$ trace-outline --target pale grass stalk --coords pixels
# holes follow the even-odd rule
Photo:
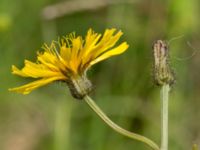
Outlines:
[[[66,101],[62,100],[56,103],[55,117],[55,121],[54,140],[54,150],[66,150],[70,149],[70,126],[71,126],[70,122],[73,109],[72,103],[70,101]]]

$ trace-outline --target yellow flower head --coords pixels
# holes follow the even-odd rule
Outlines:
[[[36,63],[26,60],[25,61],[25,65],[20,71],[16,66],[12,65],[12,73],[24,77],[37,78],[37,80],[25,85],[18,87],[9,89],[9,91],[13,91],[18,92],[24,94],[28,94],[33,90],[54,81],[63,81],[67,83],[74,97],[81,99],[87,94],[91,91],[92,87],[91,83],[86,77],[86,71],[93,65],[114,55],[122,54],[128,47],[128,43],[124,42],[119,45],[115,47],[114,46],[119,39],[123,33],[120,31],[116,32],[116,29],[106,29],[103,35],[96,33],[91,29],[89,29],[84,40],[81,36],[75,36],[75,34],[70,34],[70,35],[60,39],[59,41],[53,41],[48,47],[45,43],[43,47],[44,51],[42,52],[37,52],[37,59]]]

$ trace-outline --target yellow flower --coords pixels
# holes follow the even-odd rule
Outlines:
[[[73,96],[80,99],[82,98],[91,91],[91,85],[90,81],[86,77],[86,71],[93,65],[114,55],[122,54],[128,47],[128,43],[124,42],[119,45],[115,47],[114,46],[119,39],[123,33],[120,31],[116,32],[116,29],[112,29],[106,29],[103,35],[96,33],[91,29],[89,29],[86,36],[84,40],[81,36],[75,36],[75,34],[71,34],[68,36],[64,37],[57,41],[53,41],[50,46],[45,45],[42,47],[45,51],[37,53],[37,59],[36,63],[26,60],[25,61],[25,66],[21,70],[13,65],[12,68],[12,73],[24,77],[37,78],[37,80],[25,85],[18,87],[9,89],[9,91],[13,91],[24,94],[28,94],[33,90],[54,81],[63,81],[68,84]]]

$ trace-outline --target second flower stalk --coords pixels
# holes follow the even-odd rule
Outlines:
[[[155,42],[153,46],[154,65],[153,71],[154,69],[154,80],[157,85],[161,87],[161,91],[160,95],[161,99],[161,145],[160,149],[163,150],[168,150],[168,111],[169,95],[170,87],[175,81],[174,73],[170,66],[169,61],[169,49],[168,45],[165,41],[159,40]]]

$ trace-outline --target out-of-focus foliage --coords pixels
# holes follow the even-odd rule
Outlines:
[[[129,130],[146,135],[158,143],[160,142],[160,112],[159,87],[154,86],[152,79],[152,52],[151,48],[152,44],[155,40],[161,39],[169,41],[171,60],[170,62],[176,73],[176,84],[174,85],[170,94],[170,107],[169,146],[171,150],[185,149],[190,149],[194,142],[200,145],[200,97],[200,41],[200,22],[198,18],[200,17],[200,4],[199,0],[129,0],[122,0],[108,5],[104,0],[98,0],[103,4],[101,8],[94,1],[82,0],[81,6],[74,0],[70,2],[77,5],[63,5],[66,10],[72,10],[71,6],[76,8],[74,12],[65,14],[58,18],[47,20],[41,16],[43,10],[46,6],[66,1],[46,0],[36,0],[32,1],[22,0],[15,1],[11,0],[0,0],[0,75],[1,79],[0,90],[0,150],[7,150],[87,150],[129,150],[133,149],[144,150],[149,148],[142,144],[117,134],[104,124],[87,106],[84,102],[75,100],[71,97],[65,84],[61,83],[56,83],[39,89],[26,96],[8,92],[7,89],[27,82],[30,79],[24,79],[11,75],[10,70],[12,63],[22,68],[24,59],[35,60],[36,52],[44,43],[74,31],[78,34],[84,35],[89,27],[93,28],[95,31],[102,32],[106,28],[111,27],[115,27],[124,31],[123,40],[127,41],[130,45],[129,50],[122,55],[110,59],[97,65],[89,72],[89,76],[94,84],[95,88],[92,96],[100,106],[114,121]],[[86,10],[88,5],[94,9]],[[48,13],[49,17],[53,14]]]

